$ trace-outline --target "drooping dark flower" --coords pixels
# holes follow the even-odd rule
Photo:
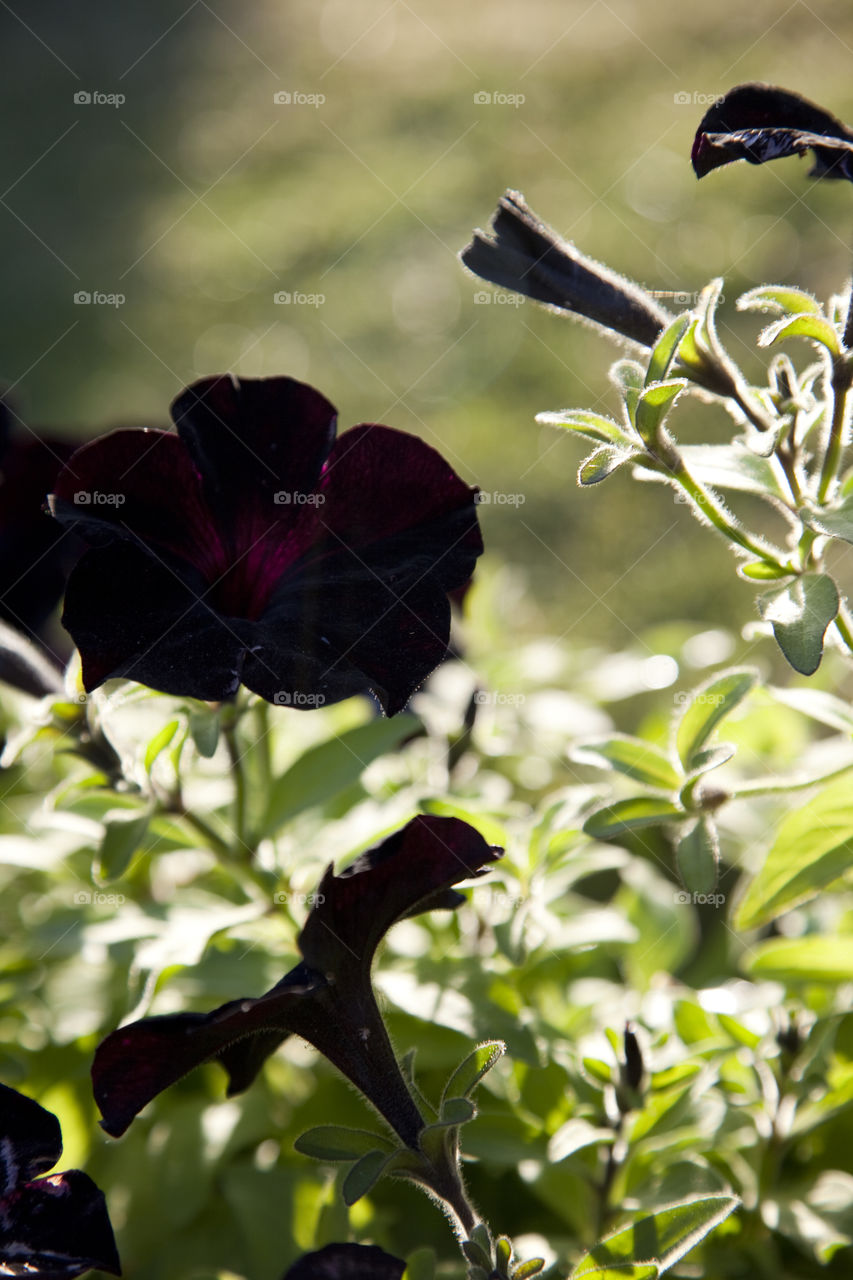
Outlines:
[[[26,1276],[36,1280],[68,1280],[94,1268],[121,1275],[116,1246],[103,1195],[87,1174],[78,1170],[44,1176],[59,1160],[62,1150],[61,1129],[56,1117],[31,1099],[4,1085],[0,1085],[0,1275]]]
[[[461,880],[482,875],[484,866],[501,856],[471,826],[456,818],[420,816],[364,854],[337,876],[329,866],[314,897],[315,903],[297,941],[303,960],[261,997],[232,1000],[210,1013],[181,1013],[147,1018],[114,1031],[98,1046],[92,1069],[94,1093],[106,1132],[119,1137],[150,1100],[206,1060],[217,1059],[228,1073],[230,1096],[251,1085],[266,1059],[293,1033],[304,1038],[328,1058],[378,1110],[407,1145],[414,1147],[424,1122],[400,1072],[373,994],[370,972],[374,952],[387,930],[400,919],[431,909],[456,907],[463,898],[450,887]]]
[[[71,564],[82,549],[67,532],[59,528],[44,512],[45,495],[53,485],[60,471],[74,451],[69,442],[33,433],[14,420],[16,416],[7,402],[0,399],[0,618],[29,636],[37,636],[42,626],[59,602]]]
[[[812,151],[816,160],[809,177],[853,180],[853,131],[830,113],[798,94],[779,87],[760,83],[748,83],[735,87],[711,106],[702,119],[693,142],[691,157],[696,176],[701,178],[714,169],[740,159],[756,165],[775,159]]]
[[[287,1271],[281,1280],[400,1280],[405,1270],[406,1262],[387,1253],[379,1247],[352,1243],[332,1243],[319,1250],[302,1256]]]
[[[646,347],[652,347],[672,317],[645,289],[582,253],[536,216],[519,192],[508,190],[498,203],[490,234],[477,230],[472,241],[459,255],[463,264],[477,276],[559,310],[575,314]]]
[[[389,715],[399,710],[447,651],[450,622],[449,593],[466,582],[482,549],[475,504],[476,491],[463,482],[437,452],[416,437],[380,425],[361,424],[335,440],[336,411],[320,393],[292,379],[239,380],[224,375],[196,382],[171,407],[177,431],[116,431],[78,450],[60,476],[50,503],[55,518],[77,530],[91,545],[69,578],[63,621],[81,652],[84,684],[89,691],[111,677],[126,677],[173,694],[218,701],[233,696],[241,683],[270,701],[305,708],[372,689]]]

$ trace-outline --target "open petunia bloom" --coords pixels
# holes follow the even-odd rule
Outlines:
[[[92,1070],[94,1093],[106,1132],[119,1137],[150,1100],[206,1060],[218,1059],[229,1076],[229,1096],[248,1088],[269,1056],[293,1033],[304,1038],[328,1058],[380,1112],[406,1145],[415,1148],[424,1122],[399,1069],[373,993],[370,970],[375,950],[387,930],[402,918],[431,909],[453,907],[464,899],[450,887],[460,881],[483,874],[483,868],[501,855],[470,826],[457,818],[419,816],[356,860],[337,876],[329,866],[315,896],[315,903],[297,941],[303,960],[261,997],[232,1000],[209,1014],[187,1013],[149,1017],[114,1031],[97,1048]]]
[[[482,547],[475,506],[476,490],[464,483],[437,452],[416,437],[380,425],[360,424],[336,440],[336,411],[319,392],[288,377],[249,381],[220,376],[198,381],[171,405],[177,432],[121,429],[77,450],[59,477],[49,503],[54,516],[91,544],[68,582],[63,621],[81,652],[84,685],[89,691],[111,677],[127,677],[165,692],[208,700],[230,699],[241,683],[270,701],[298,707],[317,706],[372,689],[388,714],[398,711],[447,652],[451,619],[448,593],[467,583]]]
[[[773,85],[749,82],[735,87],[713,104],[705,114],[695,136],[691,157],[695,173],[700,178],[716,168],[741,159],[757,165],[775,159],[812,151],[816,160],[809,177],[853,180],[853,130],[821,107],[798,94]]]
[[[352,1243],[332,1243],[319,1250],[304,1255],[295,1262],[284,1275],[283,1280],[400,1280],[406,1268],[405,1261],[389,1254],[379,1247]]]
[[[120,1264],[103,1194],[87,1175],[78,1170],[41,1177],[58,1162],[62,1151],[61,1129],[57,1118],[35,1101],[4,1085],[0,1085],[0,1275],[26,1276],[34,1280],[68,1280],[94,1268],[120,1276]]]

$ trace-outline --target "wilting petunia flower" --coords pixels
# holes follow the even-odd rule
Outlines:
[[[292,379],[240,380],[222,376],[199,381],[179,396],[171,408],[177,431],[117,431],[92,442],[74,455],[58,479],[50,508],[58,520],[76,529],[91,545],[69,579],[63,621],[81,652],[84,684],[89,691],[111,677],[127,677],[169,693],[218,701],[233,696],[241,683],[270,701],[301,707],[333,702],[372,688],[389,715],[399,710],[447,651],[450,623],[449,593],[466,582],[482,549],[473,489],[463,482],[437,452],[416,437],[383,426],[362,424],[335,440],[336,410],[319,392]]]
[[[373,994],[370,971],[375,949],[391,925],[406,916],[441,907],[455,907],[463,898],[450,887],[461,880],[482,875],[484,866],[501,856],[471,826],[456,818],[420,816],[364,854],[337,876],[329,866],[315,896],[315,903],[297,941],[303,959],[264,996],[233,1000],[208,1014],[188,1013],[150,1017],[116,1030],[97,1049],[92,1069],[94,1095],[102,1114],[102,1128],[118,1137],[151,1099],[205,1061],[218,1058],[229,1076],[229,1096],[248,1088],[267,1058],[292,1034],[299,1035],[326,1056],[378,1110],[407,1145],[414,1147],[424,1122],[403,1080]]]
[[[56,1117],[31,1099],[4,1085],[0,1085],[0,1275],[26,1276],[36,1280],[68,1280],[94,1268],[120,1275],[120,1264],[103,1194],[87,1174],[78,1170],[41,1177],[58,1162],[62,1151],[61,1129]]]
[[[694,140],[691,157],[695,172],[700,179],[714,169],[740,159],[756,164],[812,150],[816,160],[809,176],[853,180],[853,130],[822,108],[796,93],[769,84],[750,83],[736,86],[711,106],[702,119]]]
[[[501,199],[492,220],[491,233],[476,231],[472,242],[460,253],[461,262],[475,275],[557,309],[578,315],[645,347],[652,347],[672,317],[645,289],[580,252],[537,217],[519,193],[509,189]]]
[[[281,1280],[400,1280],[405,1270],[406,1262],[387,1253],[379,1247],[350,1243],[332,1243],[319,1250],[303,1255],[288,1270]]]

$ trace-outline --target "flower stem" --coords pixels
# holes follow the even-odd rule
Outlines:
[[[844,444],[845,427],[847,416],[847,399],[853,377],[853,371],[844,359],[835,359],[833,366],[833,372],[831,381],[832,409],[829,434],[822,465],[817,497],[819,503],[825,503],[839,472]]]
[[[719,531],[728,539],[757,557],[762,561],[785,573],[793,574],[798,572],[797,567],[781,558],[781,553],[757,541],[746,531],[741,528],[728,517],[721,505],[710,493],[699,484],[680,461],[678,467],[670,472],[671,476],[684,490],[696,506]]]

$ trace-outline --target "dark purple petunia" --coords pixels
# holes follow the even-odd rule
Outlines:
[[[450,622],[448,594],[468,581],[482,547],[475,506],[476,491],[462,481],[436,451],[412,435],[377,425],[360,424],[336,440],[336,410],[316,390],[292,379],[240,380],[222,376],[199,381],[179,396],[171,408],[177,431],[117,431],[79,449],[60,476],[50,503],[55,518],[78,531],[92,546],[70,576],[63,620],[81,652],[86,689],[120,675],[171,693],[216,701],[234,696],[241,683],[270,701],[299,706],[333,702],[372,688],[389,715],[399,710],[447,651]]]
[[[69,442],[35,434],[14,421],[17,416],[6,401],[0,400],[0,618],[26,634],[36,635],[59,602],[73,558],[82,550],[76,539],[57,527],[44,511],[44,498],[74,450]]]
[[[373,1104],[407,1145],[414,1147],[424,1122],[403,1080],[375,1000],[370,973],[374,952],[388,928],[404,917],[440,907],[455,907],[463,898],[450,887],[461,880],[482,875],[484,866],[501,856],[471,826],[456,818],[420,816],[364,854],[337,876],[329,866],[315,896],[315,904],[297,940],[303,960],[265,995],[231,1001],[208,1014],[188,1013],[147,1018],[114,1031],[97,1049],[92,1070],[94,1095],[103,1116],[102,1128],[118,1137],[151,1099],[205,1061],[218,1059],[229,1076],[229,1096],[248,1088],[263,1064],[291,1033],[299,1035],[326,1056]]]
[[[809,176],[853,180],[853,130],[822,108],[796,93],[768,84],[750,83],[735,87],[709,108],[701,122],[693,143],[691,158],[696,175],[701,178],[714,169],[740,159],[756,164],[812,150],[816,159]]]
[[[406,1265],[404,1261],[387,1253],[379,1247],[350,1243],[332,1243],[317,1251],[304,1255],[289,1268],[281,1280],[401,1280]]]
[[[94,1268],[120,1275],[120,1264],[103,1194],[86,1174],[78,1170],[41,1177],[58,1162],[62,1151],[61,1131],[57,1118],[31,1099],[4,1085],[0,1085],[0,1275],[29,1277],[33,1280],[68,1280]]]
[[[643,288],[582,253],[541,220],[526,203],[522,194],[509,189],[499,201],[490,232],[476,231],[472,241],[459,255],[464,266],[477,276],[552,307],[579,316],[643,346],[651,347],[673,317]]]

